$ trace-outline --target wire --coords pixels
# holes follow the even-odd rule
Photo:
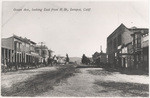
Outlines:
[[[12,18],[20,12],[21,11],[18,11],[10,17],[6,22],[2,24],[2,27],[6,25]],[[22,9],[26,6],[27,3],[24,4],[24,5],[19,8]]]

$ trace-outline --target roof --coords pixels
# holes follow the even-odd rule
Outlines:
[[[127,29],[131,31],[132,32],[136,32],[134,33],[139,32],[142,34],[148,34],[149,33],[149,29],[147,28],[129,28]]]
[[[34,48],[39,49],[48,49],[48,47],[44,45],[36,45],[36,47]]]
[[[127,30],[127,27],[122,23],[118,28],[113,31],[114,32],[110,34],[107,38],[108,39],[114,35],[117,31],[122,31],[125,27]]]
[[[98,54],[101,55],[106,55],[106,53],[105,53],[101,50],[102,51]]]
[[[132,30],[148,30],[148,28],[139,28],[133,27],[135,28],[132,27],[127,29]]]
[[[92,55],[95,56],[97,56],[101,53],[97,52],[96,52]]]
[[[13,37],[24,42],[28,43],[37,44],[35,42],[31,41],[32,40],[25,38],[27,37],[23,38],[16,35],[11,36]]]
[[[124,30],[124,28],[125,28],[132,32],[135,31],[139,32],[137,31],[139,31],[143,34],[149,33],[149,29],[147,28],[138,28],[134,26],[135,27],[128,28],[122,23],[118,28],[114,30],[114,32],[110,34],[107,38],[108,39],[114,35],[116,33],[120,31],[120,32]],[[141,31],[142,29],[142,33]]]

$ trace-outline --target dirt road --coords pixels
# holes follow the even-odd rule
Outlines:
[[[2,75],[2,84],[1,82],[2,91],[1,89],[2,96],[38,96],[40,94],[49,90],[53,90],[53,87],[57,85],[62,81],[64,80],[65,81],[68,77],[73,76],[76,71],[75,72],[75,67],[74,67],[70,65],[66,65],[64,66],[45,67],[36,69],[24,70],[20,70],[17,72],[6,73]]]
[[[36,96],[47,97],[51,96],[56,97],[104,97],[132,97],[130,96],[139,97],[145,97],[149,96],[149,90],[148,86],[149,82],[149,77],[147,76],[141,75],[143,76],[137,75],[131,75],[121,74],[117,72],[108,72],[101,68],[76,68],[72,66],[68,66],[64,65],[66,66],[56,67],[47,67],[19,72],[13,73],[12,74],[8,73],[4,75],[2,75],[2,95],[5,96]]]
[[[50,90],[47,92],[40,95],[41,96],[56,96],[73,97],[71,96],[78,97],[118,97],[125,97],[137,96],[144,97],[149,96],[148,87],[148,76],[129,75],[121,74],[120,74],[116,72],[109,72],[104,70],[100,68],[81,68],[80,71],[80,73],[76,73],[75,76],[68,78],[67,82],[63,83],[61,83],[57,86],[54,87],[54,90]]]

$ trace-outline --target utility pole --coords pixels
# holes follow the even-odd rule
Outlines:
[[[100,52],[102,52],[102,45],[100,45]]]
[[[40,50],[41,50],[40,54],[42,57],[42,47],[44,43],[45,42],[39,42],[40,44]]]
[[[44,42],[39,42],[40,46],[40,51],[41,49],[40,54],[42,58],[43,56],[42,49]],[[44,60],[40,61],[43,62],[43,61]]]

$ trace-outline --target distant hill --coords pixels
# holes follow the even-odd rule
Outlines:
[[[70,61],[71,62],[75,62],[76,60],[77,64],[79,64],[81,63],[81,58],[79,57],[69,57]]]

